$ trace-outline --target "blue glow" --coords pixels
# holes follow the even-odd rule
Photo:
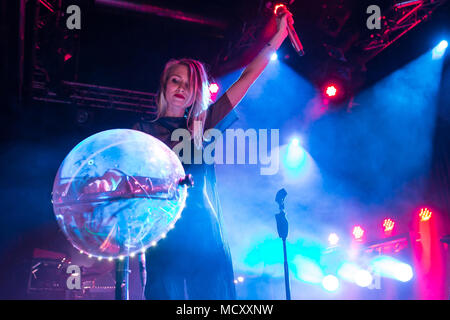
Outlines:
[[[405,184],[410,177],[423,175],[428,171],[436,116],[436,100],[440,85],[443,60],[431,60],[428,52],[361,93],[354,98],[360,104],[351,115],[329,114],[315,123],[308,137],[308,148],[315,162],[321,164],[320,170],[332,172],[340,177],[340,181],[346,181],[344,186],[340,185],[331,191],[337,198],[337,189],[345,197],[354,192],[351,187],[354,187],[362,204],[365,200],[383,203],[388,197],[392,197],[399,188],[398,180]],[[410,199],[405,199],[396,203],[408,203]]]
[[[295,268],[293,271],[295,278],[304,282],[317,284],[321,282],[324,276],[322,271],[318,264],[311,258],[305,257],[298,254],[294,259],[294,264]]]
[[[432,51],[432,57],[433,61],[435,59],[443,58],[442,57],[445,53],[447,46],[448,48],[448,43],[446,40],[442,40]]]
[[[245,256],[239,268],[241,272],[263,273],[275,278],[284,276],[283,265],[284,262],[282,241],[278,238],[254,239],[248,243],[248,248],[242,248]],[[287,249],[289,261],[289,268],[296,280],[309,283],[320,284],[324,275],[318,262],[320,258],[323,249],[318,243],[301,240],[293,243],[287,241]]]
[[[413,271],[410,265],[409,265],[391,257],[385,256],[381,256],[372,260],[370,264],[373,270],[378,273],[382,276],[390,278],[395,279],[402,282],[407,282],[413,278]]]
[[[401,210],[410,203],[409,194],[399,193],[402,186],[413,178],[428,173],[436,113],[436,99],[441,78],[443,60],[431,60],[430,49],[427,53],[392,73],[355,97],[355,106],[351,113],[330,112],[319,116],[314,112],[316,107],[320,109],[320,99],[314,99],[320,93],[280,60],[270,63],[240,103],[242,115],[233,128],[280,128],[280,141],[286,143],[279,147],[280,180],[278,176],[260,176],[256,179],[251,179],[249,166],[221,166],[219,173],[221,182],[224,218],[235,269],[247,274],[283,277],[283,254],[281,240],[276,237],[276,226],[271,212],[277,210],[273,201],[275,191],[284,186],[289,194],[286,202],[290,229],[289,242],[297,242],[301,239],[312,239],[327,247],[327,236],[331,231],[341,235],[340,244],[349,240],[334,227],[353,221],[363,213],[370,217],[391,201]],[[350,284],[335,273],[342,262],[351,258],[346,256],[335,263],[320,263],[321,259],[303,251],[304,245],[293,249],[288,242],[288,254],[294,266],[289,266],[292,273],[292,296],[308,299],[314,296],[313,289],[320,298],[327,293],[317,281],[316,273],[333,274],[341,280],[341,289],[345,285],[358,288],[356,284]],[[246,298],[274,298],[271,293],[255,289],[246,293]],[[222,88],[233,84],[240,74],[240,70],[223,79]],[[306,156],[303,165],[293,166],[297,147]],[[239,182],[239,192],[236,194],[236,175],[250,177]],[[294,259],[299,254],[303,257],[295,264]],[[299,146],[292,142],[293,137],[298,138]],[[239,201],[245,197],[253,201]],[[243,238],[242,230],[248,230]],[[282,289],[279,297],[284,299]],[[262,243],[267,237],[274,237]],[[301,271],[301,265],[308,267]],[[307,287],[313,290],[302,290]]]
[[[285,164],[289,170],[290,169],[291,169],[295,172],[302,169],[305,163],[306,157],[306,153],[304,149],[300,146],[299,139],[295,138],[294,138],[288,146],[285,160]]]
[[[437,49],[441,51],[445,50],[448,46],[448,42],[445,40],[443,40],[438,44]]]
[[[373,278],[370,272],[358,266],[357,264],[349,262],[344,262],[339,269],[337,273],[339,277],[349,282],[354,283],[361,287],[365,287],[369,286],[372,282]]]

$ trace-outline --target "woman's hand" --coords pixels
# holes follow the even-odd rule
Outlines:
[[[293,23],[292,14],[286,9],[276,17],[277,28],[277,32],[254,59],[249,64],[245,69],[239,78],[225,93],[228,97],[231,103],[232,107],[236,106],[245,95],[247,91],[260,75],[267,65],[272,54],[277,50],[278,50],[282,43],[288,35],[288,25]]]
[[[292,15],[286,8],[282,11],[284,12],[276,16],[277,28],[277,33],[282,35],[283,39],[288,36],[288,24],[293,24],[294,22]]]

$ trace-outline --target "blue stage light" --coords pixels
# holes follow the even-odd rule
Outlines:
[[[273,62],[274,61],[278,59],[278,57],[277,53],[273,53],[270,58]]]
[[[361,287],[368,287],[372,283],[373,279],[372,274],[368,271],[362,268],[356,264],[351,262],[344,262],[339,269],[337,273],[340,278],[350,282],[352,282]]]
[[[432,53],[432,59],[438,59],[442,57],[445,53],[446,50],[448,46],[448,42],[446,40],[442,40],[437,46],[433,48]]]
[[[371,266],[374,271],[378,273],[382,276],[390,278],[395,279],[402,282],[407,282],[413,278],[413,271],[412,267],[408,264],[387,256],[379,256],[371,261]]]
[[[301,146],[300,147],[300,142],[298,138],[293,138],[289,144],[288,146],[287,157],[287,165],[291,168],[296,168],[300,166],[304,160],[306,156],[305,152]]]
[[[438,44],[437,49],[437,50],[442,51],[444,51],[448,46],[448,42],[445,40],[443,40]]]
[[[294,259],[295,268],[293,268],[293,272],[296,278],[301,281],[308,283],[320,284],[323,280],[324,276],[323,272],[315,258],[300,255],[296,255]]]

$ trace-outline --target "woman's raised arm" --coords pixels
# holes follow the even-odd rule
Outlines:
[[[237,105],[242,98],[243,98],[250,87],[264,70],[268,63],[272,54],[279,48],[288,34],[287,30],[288,22],[293,23],[291,12],[286,12],[277,19],[277,31],[275,34],[267,44],[245,69],[239,78],[225,93],[230,101],[233,107]]]

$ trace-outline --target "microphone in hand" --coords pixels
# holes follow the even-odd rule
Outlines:
[[[288,35],[290,39],[291,43],[295,50],[300,56],[304,56],[304,51],[303,46],[293,26],[293,22],[292,17],[291,19],[287,19],[287,25]],[[274,11],[277,16],[277,17],[281,18],[284,14],[290,14],[285,5],[281,4],[276,6]]]

